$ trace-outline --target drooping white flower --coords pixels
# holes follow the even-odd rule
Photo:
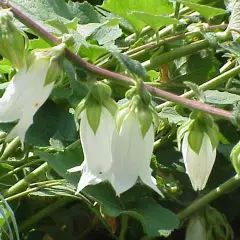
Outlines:
[[[195,191],[204,189],[205,187],[213,166],[215,161],[216,155],[216,148],[213,149],[210,139],[207,133],[204,133],[200,149],[199,154],[192,150],[188,141],[188,138],[189,132],[188,132],[184,134],[184,135],[182,143],[182,150],[183,158],[186,169],[186,171],[190,179],[192,186]]]
[[[207,235],[204,223],[202,218],[198,217],[199,216],[195,216],[191,218],[188,224],[185,236],[185,240],[207,240]]]
[[[144,137],[142,136],[141,127],[137,116],[135,111],[129,111],[124,118],[120,127],[119,131],[114,132],[113,136],[112,145],[112,164],[108,174],[107,178],[115,189],[117,196],[132,187],[136,182],[139,176],[143,183],[144,183],[160,194],[161,194],[156,185],[156,181],[151,175],[152,170],[150,167],[150,161],[153,149],[154,139],[154,134],[153,125],[150,126],[147,132]],[[127,109],[122,109],[124,110],[119,111],[117,117],[121,118],[124,113]]]
[[[16,125],[8,135],[7,139],[10,139],[19,136],[22,143],[24,142],[26,132],[29,127],[33,122],[33,116],[41,106],[48,98],[53,88],[56,75],[48,75],[51,67],[51,56],[46,57],[41,51],[40,56],[35,52],[36,57],[30,59],[34,60],[29,64],[20,69],[9,83],[7,88],[3,95],[0,99],[0,122],[10,122],[14,121],[19,120]],[[50,77],[50,83],[46,84],[46,79]],[[58,69],[54,69],[55,72],[59,71]]]
[[[80,125],[80,137],[84,154],[84,160],[81,166],[75,167],[67,171],[70,172],[83,171],[77,188],[77,192],[79,192],[88,185],[94,185],[101,182],[105,180],[105,174],[110,167],[112,162],[111,146],[112,142],[112,137],[114,129],[114,119],[111,113],[104,107],[102,107],[99,125],[95,134],[89,123],[85,109],[82,113]]]

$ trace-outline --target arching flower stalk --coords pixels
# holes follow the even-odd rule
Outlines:
[[[8,122],[19,121],[9,134],[7,138],[8,140],[13,138],[19,136],[22,143],[24,142],[26,132],[31,124],[33,123],[33,116],[46,100],[49,96],[54,86],[54,82],[59,76],[61,72],[60,68],[58,66],[58,62],[57,58],[62,54],[65,44],[59,44],[61,45],[39,52],[34,52],[27,60],[27,64],[19,70],[9,83],[0,101],[0,122]]]

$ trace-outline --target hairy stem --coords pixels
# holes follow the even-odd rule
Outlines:
[[[240,66],[238,66],[234,68],[225,72],[218,76],[199,86],[200,89],[202,90],[206,90],[216,86],[217,85],[230,78],[236,76],[239,72],[240,74]],[[176,104],[172,102],[172,99],[171,102],[169,101],[162,104],[156,107],[156,110],[160,112],[164,107],[170,107],[175,105]],[[181,95],[181,97],[188,98],[190,98],[194,96],[195,95],[193,91],[191,90]]]
[[[19,231],[21,232],[28,229],[31,225],[39,221],[45,217],[50,215],[50,214],[54,212],[58,209],[62,207],[75,200],[75,199],[68,197],[63,197],[65,198],[61,198],[55,202],[43,209],[38,212],[31,217],[29,218],[25,221],[19,226]]]
[[[19,181],[3,193],[3,197],[8,197],[13,195],[23,190],[24,189],[33,181],[42,173],[46,171],[48,168],[49,167],[47,163],[45,163],[41,165],[32,172],[27,175],[27,176]]]
[[[154,95],[165,100],[169,100],[193,109],[197,109],[213,115],[216,115],[220,117],[232,120],[232,113],[228,111],[221,110],[214,107],[181,97],[171,93],[149,86],[145,86],[148,91]],[[85,61],[69,50],[67,48],[65,51],[65,55],[68,60],[84,69],[101,77],[116,81],[117,82],[122,85],[133,85],[135,82],[130,77],[109,71],[95,66]],[[60,40],[49,33],[39,25],[25,15],[20,11],[14,7],[9,3],[3,0],[0,0],[0,5],[5,8],[10,8],[15,17],[29,28],[37,35],[51,45],[58,45],[60,42]]]
[[[240,186],[240,177],[239,175],[235,175],[235,176],[231,178],[215,189],[210,192],[199,199],[197,200],[188,207],[182,211],[178,214],[178,218],[181,220],[183,220],[199,210],[210,202],[222,195],[227,193],[237,187]]]

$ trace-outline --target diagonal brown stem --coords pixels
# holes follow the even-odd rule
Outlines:
[[[233,116],[231,112],[220,109],[192,100],[184,98],[160,89],[145,85],[145,87],[149,92],[155,96],[165,100],[171,101],[185,106],[189,108],[200,110],[213,115],[227,119],[232,120]],[[114,80],[122,85],[132,85],[136,82],[133,79],[127,76],[116,73],[93,65],[85,61],[78,56],[69,50],[67,48],[65,51],[65,55],[68,60],[86,70],[98,76],[112,80]],[[48,32],[47,31],[8,2],[4,0],[0,0],[0,5],[4,8],[9,8],[17,19],[25,25],[30,29],[36,34],[52,46],[57,45],[61,42],[60,40]]]

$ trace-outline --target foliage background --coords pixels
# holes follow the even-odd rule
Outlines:
[[[232,147],[239,141],[239,130],[230,121],[216,118],[222,135],[215,164],[206,188],[200,195],[194,192],[185,171],[181,154],[177,149],[176,138],[177,127],[188,118],[190,110],[180,105],[163,108],[159,115],[163,120],[156,137],[156,145],[151,165],[157,178],[159,187],[165,192],[167,198],[163,199],[141,184],[137,184],[118,199],[113,190],[107,183],[87,187],[80,195],[75,195],[75,187],[79,179],[79,174],[67,174],[66,170],[80,163],[84,158],[72,114],[70,109],[75,108],[78,102],[86,96],[88,89],[87,81],[95,76],[64,59],[63,66],[65,73],[63,81],[57,83],[49,99],[35,115],[33,124],[28,131],[24,152],[20,148],[19,141],[14,140],[8,144],[4,143],[5,134],[3,133],[0,141],[4,144],[1,153],[0,178],[2,194],[13,210],[16,218],[21,239],[47,240],[80,239],[140,239],[166,239],[158,235],[168,235],[172,230],[176,229],[167,239],[183,239],[187,221],[183,221],[180,225],[176,214],[182,211],[196,199],[208,193],[233,176],[235,172],[229,158]],[[72,34],[75,43],[70,48],[81,57],[93,64],[117,72],[124,73],[124,57],[117,54],[117,50],[127,51],[154,41],[154,31],[150,30],[144,34],[126,41],[135,30],[124,19],[108,13],[98,7],[94,8],[86,2],[77,1],[73,2],[48,0],[33,1],[29,0],[12,0],[11,3],[32,19],[56,36],[60,36],[66,32]],[[143,64],[147,70],[149,84],[179,95],[188,90],[183,81],[191,81],[200,85],[221,74],[220,69],[231,61],[230,69],[238,66],[239,44],[230,39],[221,44],[207,45],[201,49],[190,54],[184,54],[175,59],[175,55],[170,61],[169,53],[176,51],[181,47],[210,38],[211,34],[197,32],[172,41],[168,41],[148,49],[142,53],[130,56]],[[236,102],[240,100],[239,91],[239,77],[236,73],[232,78],[222,80],[205,92],[206,96],[206,103],[216,107],[232,111]],[[211,205],[224,215],[233,229],[236,240],[240,239],[239,226],[239,209],[238,204],[240,196],[238,188],[212,201]],[[175,26],[174,31],[166,31],[160,39],[191,32],[190,27],[199,28],[199,23],[204,22],[215,26],[229,20],[229,13],[204,16],[190,16],[191,11],[181,15],[183,23]],[[39,38],[19,22],[15,22],[27,32],[30,39],[30,49],[44,48],[49,46],[43,39]],[[0,60],[1,87],[7,82],[13,74],[11,64],[5,59]],[[3,229],[7,229],[7,224],[11,219],[10,211],[2,203],[0,225],[2,229],[2,238],[8,239]],[[114,99],[119,100],[123,98],[127,87],[118,85],[114,82],[108,82],[112,86]],[[225,6],[223,1],[202,1],[202,6],[212,5],[224,11]],[[167,59],[159,61],[157,67],[152,67],[148,60],[162,53]],[[158,76],[167,62],[169,77],[167,83]],[[14,124],[0,124],[2,132],[7,132],[12,128]],[[221,28],[213,28],[207,33],[224,32]],[[142,24],[133,20],[137,27],[147,26],[149,22]],[[154,97],[155,104],[159,105],[165,101]],[[92,5],[101,4],[101,1],[89,1]],[[14,229],[11,224],[10,233]],[[118,56],[117,60],[111,56]]]

